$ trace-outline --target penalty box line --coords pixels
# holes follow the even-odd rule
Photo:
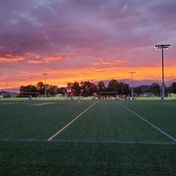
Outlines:
[[[98,103],[98,101],[94,103],[81,113],[66,125],[52,136],[46,141],[50,141],[54,138],[69,126],[75,121],[82,115],[86,112],[97,103]]]
[[[162,130],[150,122],[148,121],[144,118],[136,113],[125,106],[120,103],[117,103],[120,105],[130,112],[135,115],[142,120],[157,130],[161,133],[163,134],[175,142],[176,142],[176,139]]]

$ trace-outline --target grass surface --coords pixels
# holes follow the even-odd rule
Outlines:
[[[33,101],[22,100],[20,101],[1,101],[0,102],[0,175],[5,176],[30,176],[71,175],[127,175],[131,176],[136,175],[151,175],[155,176],[176,175],[176,170],[175,166],[176,160],[176,131],[176,101],[105,101],[81,101],[80,103],[77,101]],[[75,118],[77,118],[74,122],[69,125],[60,133],[49,142],[47,140]],[[171,136],[173,139],[169,138],[167,135]],[[152,126],[153,124],[157,129]]]
[[[105,144],[83,143],[53,143],[31,142],[28,143],[24,142],[16,142],[18,143],[10,142],[1,142],[1,165],[0,170],[2,175],[16,176],[33,175],[37,176],[44,175],[100,175],[98,176],[107,175],[153,175],[153,176],[160,175],[175,175],[175,169],[176,157],[175,159],[176,148],[171,145],[161,145],[123,144]]]

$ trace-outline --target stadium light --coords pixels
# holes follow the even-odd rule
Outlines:
[[[164,100],[165,90],[164,75],[164,49],[168,49],[170,46],[170,44],[161,44],[159,45],[155,45],[156,50],[157,49],[161,49],[162,51],[162,89],[161,100]]]
[[[43,73],[43,76],[45,76],[45,99],[46,97],[46,77],[48,74],[47,73]]]
[[[131,92],[132,100],[134,100],[133,91],[133,74],[135,74],[135,72],[129,72],[130,75],[131,73]]]

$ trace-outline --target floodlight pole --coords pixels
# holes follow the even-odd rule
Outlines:
[[[46,77],[48,74],[47,73],[43,73],[43,74],[45,77],[45,94],[44,92],[45,95],[45,99],[46,97]]]
[[[31,91],[31,77],[29,77],[30,83],[30,93]]]
[[[159,45],[155,45],[156,50],[157,49],[161,49],[162,51],[162,89],[161,100],[164,100],[165,93],[165,89],[164,76],[164,49],[168,49],[170,46],[170,44],[163,44]]]
[[[121,97],[122,95],[122,101],[123,99],[124,87],[124,82],[122,80],[121,84],[122,82],[122,86],[121,89],[122,87],[122,92]]]
[[[162,46],[162,95],[161,100],[164,100],[165,91],[165,87],[164,74],[164,50]]]
[[[123,81],[122,83],[122,100],[123,98]]]
[[[131,92],[132,100],[134,100],[133,89],[133,74],[135,74],[135,72],[129,72],[130,75],[131,73]]]

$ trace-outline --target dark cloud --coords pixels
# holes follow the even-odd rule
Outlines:
[[[7,50],[11,52],[11,54],[19,56],[24,56],[26,52],[31,52],[38,53],[44,56],[49,55],[57,55],[57,53],[62,52],[68,47],[71,48],[97,48],[97,50],[101,49],[107,46],[107,44],[112,43],[118,44],[119,39],[121,43],[119,47],[124,45],[131,46],[131,43],[136,44],[141,44],[145,41],[142,39],[148,37],[148,41],[144,42],[148,45],[152,42],[153,38],[152,36],[156,34],[163,26],[160,18],[159,22],[155,20],[158,13],[162,14],[160,9],[166,8],[165,9],[168,18],[171,14],[169,10],[170,6],[166,4],[162,5],[161,1],[155,1],[155,3],[146,3],[146,6],[138,1],[110,1],[100,0],[96,1],[90,0],[91,1],[83,0],[67,0],[63,1],[49,0],[18,1],[8,0],[4,0],[0,2],[1,14],[1,30],[0,35],[1,39],[0,44],[5,49],[1,49],[0,55],[3,56],[8,53]],[[159,24],[156,28],[154,22]]]

